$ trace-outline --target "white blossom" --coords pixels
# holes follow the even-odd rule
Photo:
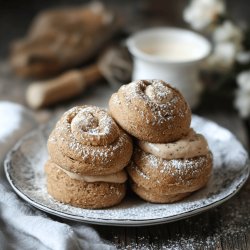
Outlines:
[[[214,47],[213,53],[210,56],[206,61],[206,65],[207,69],[214,70],[218,72],[225,72],[230,70],[234,65],[236,58],[240,51],[242,51],[242,46],[243,34],[242,30],[230,21],[225,21],[222,25],[218,26],[214,31],[213,35]]]
[[[229,42],[229,41],[236,44],[237,45],[241,46],[241,45],[243,38],[243,32],[240,27],[236,26],[235,24],[230,21],[225,21],[214,30],[213,35],[213,39],[215,43],[224,42]]]
[[[250,94],[250,70],[246,70],[248,71],[244,71],[239,74],[238,75],[236,79],[237,81],[237,85],[238,83],[239,88],[245,91],[248,91]]]
[[[219,16],[225,13],[225,5],[223,0],[192,0],[191,2],[184,11],[183,16],[184,20],[191,25],[191,27],[197,30],[201,30],[205,29],[217,20]]]
[[[204,63],[203,68],[207,70],[213,70],[218,72],[222,72],[229,71],[232,67],[234,65],[236,54],[238,50],[238,48],[234,43],[230,42],[221,42],[223,43],[219,43],[215,44],[212,54],[206,59]]]
[[[236,79],[237,83],[239,87],[237,91],[236,92],[235,100],[234,104],[236,108],[239,112],[241,117],[246,118],[250,116],[250,70],[246,71],[244,71],[239,74]]]
[[[250,51],[241,51],[237,53],[236,57],[236,61],[241,64],[246,64],[250,63]]]

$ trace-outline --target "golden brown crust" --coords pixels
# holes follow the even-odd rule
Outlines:
[[[190,192],[184,193],[175,194],[171,195],[163,195],[155,192],[151,190],[148,190],[133,183],[131,186],[133,191],[140,197],[145,200],[154,203],[172,203],[181,200],[185,198],[191,194]]]
[[[47,189],[49,194],[58,201],[78,207],[87,208],[103,208],[112,206],[117,204],[121,202],[125,195],[126,189],[126,184],[124,183],[120,184],[100,182],[90,183],[73,179],[72,179],[50,161],[48,161],[45,166],[45,170],[47,177]]]
[[[120,88],[117,93],[113,94],[109,102],[109,106],[110,112],[113,117],[122,128],[130,134],[141,140],[158,143],[175,141],[188,133],[191,120],[191,112],[189,107],[181,93],[177,90],[165,82],[160,80],[142,80],[138,81],[135,81]]]
[[[128,164],[132,154],[132,140],[124,131],[119,128],[105,110],[92,106],[80,106],[71,109],[63,115],[49,137],[48,144],[48,150],[52,161],[61,167],[69,171],[76,173],[90,175],[105,175],[118,172]]]
[[[210,152],[204,156],[199,156],[194,158],[184,159],[180,159],[166,160],[145,152],[140,149],[141,148],[136,147],[133,155],[131,164],[127,168],[129,175],[133,182],[138,186],[147,190],[152,194],[152,189],[154,193],[160,194],[160,196],[167,196],[169,195],[179,197],[175,195],[193,192],[205,186],[211,174],[212,168],[212,155]],[[143,195],[141,191],[140,196],[142,197]]]

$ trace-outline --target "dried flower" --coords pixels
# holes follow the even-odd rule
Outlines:
[[[220,0],[192,0],[189,6],[184,10],[183,17],[185,21],[191,25],[191,27],[197,30],[203,30],[207,28],[209,26],[217,21],[219,17],[225,13],[225,6],[224,1]]]
[[[244,71],[239,74],[236,79],[238,84],[239,88],[236,92],[236,95],[234,104],[237,110],[238,110],[241,117],[246,118],[250,116],[250,70],[246,71]]]

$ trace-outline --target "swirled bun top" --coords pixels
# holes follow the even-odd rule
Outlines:
[[[56,125],[49,137],[48,144],[48,150],[52,161],[61,167],[69,171],[76,173],[90,175],[105,175],[115,173],[123,169],[128,163],[132,154],[132,142],[129,136],[121,129],[117,125],[110,115],[108,114],[106,110],[93,106],[79,106],[71,109],[63,114],[63,115]]]
[[[119,136],[119,129],[113,119],[109,116],[105,110],[96,107],[90,106],[85,107],[78,107],[74,108],[67,112],[65,116],[63,116],[60,123],[68,127],[68,131],[71,131],[75,139],[82,144],[87,145],[97,145],[101,146],[113,143]]]
[[[170,142],[177,140],[188,133],[191,120],[191,112],[189,106],[180,92],[167,83],[161,80],[138,80],[122,86],[117,93],[113,94],[109,102],[109,107],[111,115],[122,128],[130,134],[131,134],[138,139],[155,143]]]

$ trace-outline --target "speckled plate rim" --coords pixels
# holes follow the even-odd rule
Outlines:
[[[41,132],[41,127],[40,129],[36,129],[30,132],[19,140],[16,144],[8,153],[5,158],[4,163],[4,171],[8,181],[13,189],[17,195],[30,204],[38,209],[53,215],[63,218],[75,221],[98,225],[119,226],[125,226],[129,227],[140,226],[150,226],[160,224],[168,223],[187,218],[197,215],[210,209],[218,206],[225,202],[235,195],[243,186],[247,180],[249,176],[250,164],[249,159],[246,163],[241,172],[239,172],[241,176],[244,176],[232,192],[226,196],[219,200],[210,203],[201,207],[175,215],[153,219],[138,219],[134,220],[130,219],[106,219],[94,218],[86,216],[82,216],[74,215],[64,212],[58,211],[47,206],[39,202],[35,201],[27,195],[22,192],[15,184],[11,177],[10,171],[12,155],[17,151],[24,141],[36,133]]]

